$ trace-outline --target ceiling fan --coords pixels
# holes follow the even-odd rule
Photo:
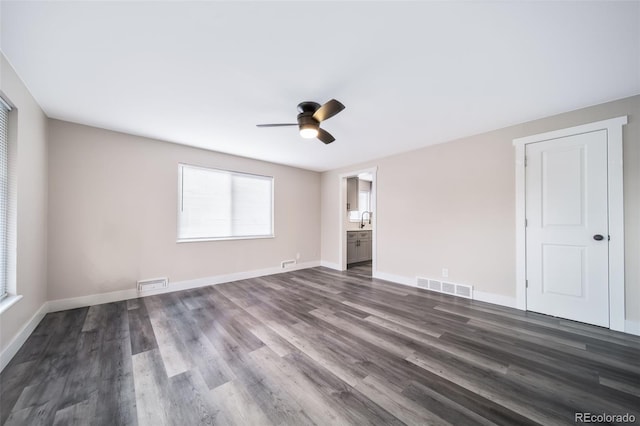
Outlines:
[[[322,106],[318,103],[309,101],[301,102],[297,107],[299,113],[297,117],[297,123],[261,124],[257,124],[257,127],[271,127],[294,126],[299,126],[300,134],[303,138],[312,138],[316,137],[321,141],[326,144],[332,143],[335,139],[330,133],[320,128],[320,123],[334,116],[344,109],[344,105],[335,99],[331,99]]]

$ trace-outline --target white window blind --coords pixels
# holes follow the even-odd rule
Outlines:
[[[179,165],[179,172],[178,241],[245,238],[261,238],[273,236],[273,178],[269,177],[186,165]]]
[[[8,177],[9,173],[8,154],[8,117],[9,109],[0,99],[0,300],[7,296],[8,259],[8,216],[9,186]]]

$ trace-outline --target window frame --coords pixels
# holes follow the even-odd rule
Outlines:
[[[6,257],[6,296],[0,300],[0,316],[24,297],[18,293],[16,271],[16,259],[17,205],[17,183],[15,158],[17,153],[17,143],[18,109],[4,98],[0,95],[0,102],[7,111],[7,180],[8,188],[6,209],[7,207],[6,240],[6,245],[5,249]]]
[[[0,185],[4,186],[2,193],[4,198],[1,203],[4,210],[0,214],[3,218],[0,222],[0,243],[2,246],[0,249],[0,263],[4,269],[0,273],[1,278],[0,283],[0,302],[5,300],[10,297],[9,284],[9,246],[10,222],[9,218],[10,214],[10,196],[11,186],[10,182],[9,135],[9,115],[11,108],[8,103],[0,98],[0,108],[3,112],[5,125],[3,127],[5,133],[3,133],[4,145],[4,158],[0,158],[0,160],[4,163],[2,167],[4,172],[3,181]]]
[[[247,240],[262,239],[270,239],[275,238],[275,178],[271,176],[212,167],[183,163],[178,163],[178,188],[176,225],[176,242],[179,243],[219,241]],[[233,176],[251,177],[263,179],[271,181],[271,191],[270,195],[271,205],[271,222],[270,226],[271,234],[265,235],[230,236],[216,237],[192,237],[180,238],[180,225],[181,223],[180,216],[182,212],[183,200],[182,196],[183,190],[183,170],[185,167],[227,174]]]

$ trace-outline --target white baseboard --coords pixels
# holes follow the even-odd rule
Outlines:
[[[320,266],[329,268],[331,269],[340,271],[341,269],[339,264],[331,262],[324,261],[320,261]]]
[[[381,279],[399,284],[405,285],[417,288],[417,284],[416,279],[412,279],[408,277],[397,275],[379,271],[375,271],[373,274],[373,278]]]
[[[630,320],[626,319],[628,320],[625,320],[625,331],[626,333],[635,335],[640,336],[640,321],[636,321]]]
[[[479,291],[474,289],[473,294],[473,300],[485,302],[501,306],[517,309],[517,298],[498,294]],[[409,277],[403,276],[378,271],[373,273],[373,277],[375,278],[413,287],[418,288],[416,280]],[[630,334],[640,336],[640,321],[627,320],[625,322],[625,327],[624,332]]]
[[[168,288],[153,290],[138,294],[133,297],[142,297],[146,296],[173,292],[219,284],[253,278],[289,272],[297,270],[306,269],[321,266],[320,260],[300,263],[292,264],[284,268],[280,267],[275,267],[256,270],[228,274],[169,283]]]
[[[136,289],[131,289],[125,290],[89,295],[71,298],[53,300],[48,302],[49,308],[49,312],[54,312],[102,304],[115,302],[129,299],[139,297]]]
[[[473,299],[480,301],[517,309],[517,302],[515,297],[506,296],[498,294],[492,293],[483,292],[474,290],[473,295]]]
[[[118,291],[57,300],[49,301],[49,312],[53,312],[101,304],[126,300],[134,298],[167,293],[202,287],[263,276],[271,275],[320,266],[320,261],[312,261],[301,263],[293,264],[285,268],[279,267],[274,267],[257,270],[234,273],[208,277],[182,281],[170,282],[168,287],[139,293],[134,289],[124,290]]]
[[[36,312],[24,325],[18,333],[13,338],[2,352],[0,352],[0,372],[2,372],[6,366],[16,354],[47,313],[48,313],[48,302],[45,302]]]
[[[516,308],[516,298],[497,294],[478,291],[474,289],[473,292],[473,300],[481,301],[507,307]],[[378,271],[373,273],[374,278],[381,279],[392,282],[417,288],[422,288],[417,286],[417,280],[414,278],[403,276]]]

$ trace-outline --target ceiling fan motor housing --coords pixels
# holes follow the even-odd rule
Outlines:
[[[300,112],[297,117],[298,124],[301,131],[304,129],[312,129],[316,131],[316,135],[319,127],[319,121],[313,118],[313,114],[320,108],[320,104],[310,101],[298,103],[298,111]]]
[[[297,119],[298,119],[298,123],[301,129],[304,128],[313,127],[317,129],[319,126],[319,122],[312,117],[312,113],[306,112],[304,113],[299,113]]]
[[[319,109],[321,105],[315,102],[311,101],[306,101],[298,104],[297,108],[298,110],[301,114],[306,113],[310,113],[311,116],[314,113]]]

